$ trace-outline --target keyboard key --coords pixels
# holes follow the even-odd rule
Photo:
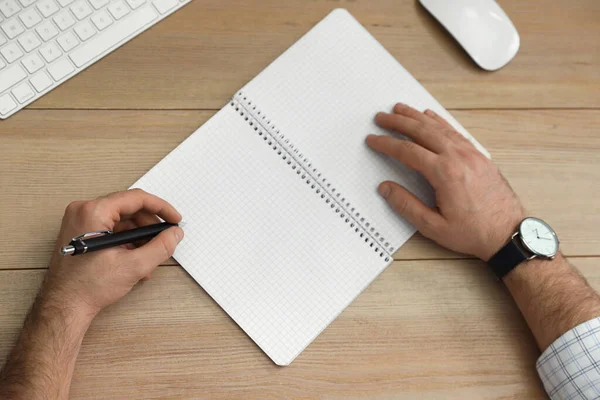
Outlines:
[[[24,8],[29,6],[34,3],[35,3],[36,0],[19,0],[19,1]]]
[[[23,32],[24,32],[24,28],[22,26],[17,20],[18,19],[13,19],[9,21],[7,21],[1,25],[2,29],[9,39],[13,39],[14,38]]]
[[[177,5],[177,0],[155,0],[152,2],[158,11],[159,13],[163,14],[169,11],[174,7]]]
[[[7,41],[1,33],[0,34],[0,46],[6,43]]]
[[[75,24],[75,20],[72,16],[68,10],[62,12],[53,18],[55,23],[62,32]]]
[[[63,50],[63,51],[67,52],[77,46],[78,42],[77,38],[75,37],[73,33],[69,32],[66,33],[58,37],[57,41]]]
[[[18,41],[26,52],[30,52],[41,45],[41,42],[33,32],[27,32],[27,33],[19,37]]]
[[[47,63],[49,63],[57,59],[62,54],[58,47],[52,42],[40,48],[39,52],[43,57],[45,59]]]
[[[102,30],[112,24],[112,20],[110,16],[105,12],[107,11],[102,10],[90,18],[98,30]]]
[[[20,14],[19,17],[23,24],[28,28],[30,28],[41,22],[41,18],[34,8],[32,8]]]
[[[4,57],[9,64],[12,63],[17,60],[24,55],[19,46],[12,42],[1,49],[0,49],[0,52]]]
[[[81,41],[84,41],[88,39],[93,36],[96,32],[94,28],[92,26],[88,21],[84,21],[78,25],[74,28],[75,33],[77,34]]]
[[[57,35],[58,31],[54,25],[49,21],[45,21],[40,25],[36,28],[36,31],[43,41],[47,41],[51,39]]]
[[[48,74],[43,71],[42,71],[29,80],[29,81],[38,92],[42,92],[52,86],[52,80],[48,75]]]
[[[11,97],[7,94],[3,96],[0,96],[0,115],[6,115],[17,107],[17,105]]]
[[[7,18],[9,18],[14,15],[19,11],[21,10],[21,9],[17,3],[13,0],[0,0],[0,12]]]
[[[61,60],[60,60],[53,64],[48,67],[48,71],[55,81],[59,81],[74,71],[72,64],[66,58]]]
[[[153,3],[157,10],[162,14],[164,14],[169,11],[173,8],[178,4],[177,0],[154,0]]]
[[[12,93],[19,103],[23,103],[30,99],[34,96],[34,92],[33,91],[27,83],[23,83],[12,90]]]
[[[131,8],[135,10],[146,2],[146,0],[127,0],[127,2]]]
[[[109,11],[116,20],[120,19],[129,13],[129,8],[128,8],[123,1],[119,0],[115,2],[114,2],[107,7]]]
[[[122,19],[115,27],[105,31],[91,39],[84,44],[73,51],[69,56],[77,67],[81,67],[138,31],[146,26],[151,22],[156,19],[158,15],[151,7],[147,7],[141,8],[135,13],[130,14]]]
[[[26,57],[21,61],[22,63],[29,73],[33,73],[37,71],[43,67],[45,65],[42,59],[35,53],[32,54]]]
[[[14,65],[0,71],[0,93],[11,87],[26,78],[27,74],[19,64]]]
[[[61,7],[66,7],[75,1],[76,0],[57,0]]]
[[[85,1],[81,0],[76,3],[72,5],[70,9],[78,20],[82,20],[88,16],[92,13],[92,10],[90,6]]]
[[[5,66],[6,68],[6,63],[4,63],[4,62],[1,58],[0,61],[0,70],[4,68]]]
[[[89,1],[96,10],[97,10],[103,7],[109,3],[109,0],[89,0]]]
[[[37,4],[38,9],[45,18],[47,18],[59,11],[59,8],[53,0],[40,0]]]
[[[47,74],[46,72],[40,72],[40,73],[34,76],[30,79],[30,82],[38,92],[42,92],[43,91],[52,85],[53,83],[51,79]]]

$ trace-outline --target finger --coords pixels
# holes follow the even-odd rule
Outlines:
[[[456,143],[461,144],[468,144],[472,146],[471,142],[470,142],[452,126],[449,122],[439,115],[432,110],[428,109],[425,113],[445,128],[444,133],[449,139]]]
[[[115,232],[122,232],[122,231],[134,229],[138,227],[132,220],[126,220],[122,221],[117,222],[114,227],[112,230]]]
[[[131,216],[132,219],[138,227],[146,226],[156,224],[161,222],[159,218],[156,215],[141,211]],[[136,246],[140,246],[147,243],[150,240],[142,240],[135,243]]]
[[[131,220],[126,220],[116,223],[112,230],[114,232],[120,232],[137,228],[137,225]],[[127,249],[133,249],[135,248],[134,244],[130,243],[127,243],[120,246],[121,247]]]
[[[148,193],[140,189],[134,189],[111,194],[100,200],[104,209],[108,210],[111,216],[115,222],[119,221],[123,215],[132,215],[142,210],[157,215],[167,222],[176,223],[180,222],[182,218],[178,211],[170,204],[166,201],[158,197]]]
[[[425,176],[425,178],[431,181],[434,177],[435,166],[437,155],[413,142],[388,136],[368,135],[366,142],[368,146],[377,151],[392,157],[398,160],[411,169],[419,172]]]
[[[447,121],[432,110],[431,109],[427,109],[424,113],[428,116],[444,126],[448,128],[450,128],[454,130],[454,127]]]
[[[153,270],[161,263],[169,259],[173,254],[178,243],[182,240],[184,235],[183,230],[179,227],[172,227],[162,232],[146,244],[136,249],[130,251],[127,256],[131,258],[131,263],[136,269],[137,276],[141,279],[146,276],[150,275]]]
[[[434,124],[427,124],[406,116],[397,114],[389,114],[380,112],[376,116],[376,123],[382,128],[394,130],[410,138],[423,147],[436,153],[441,153],[447,146],[448,139],[441,135],[436,134],[434,129],[431,128]]]
[[[431,118],[427,115],[405,104],[401,103],[397,103],[393,108],[393,112],[396,114],[402,115],[424,123],[431,122]]]
[[[425,236],[433,239],[437,237],[445,222],[444,218],[436,211],[425,204],[413,194],[399,184],[389,181],[381,183],[378,189],[379,192],[396,212],[412,224]]]
[[[161,222],[159,218],[155,215],[147,212],[141,211],[134,214],[131,218],[131,219],[135,224],[135,225],[139,227],[156,224]]]

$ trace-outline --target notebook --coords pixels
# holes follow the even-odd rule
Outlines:
[[[180,264],[277,365],[288,365],[392,262],[394,252],[414,234],[415,228],[393,212],[377,192],[377,185],[384,180],[393,180],[405,186],[428,204],[434,205],[434,193],[424,179],[398,162],[371,150],[364,144],[367,133],[390,134],[374,125],[374,115],[381,110],[391,110],[395,102],[403,102],[420,109],[430,108],[445,118],[481,150],[486,152],[464,129],[346,10],[339,9],[332,12],[232,97],[224,107],[133,185],[163,198],[173,204],[183,215],[186,235],[173,256]]]

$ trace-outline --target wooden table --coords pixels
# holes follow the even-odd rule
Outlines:
[[[335,7],[346,7],[486,147],[531,212],[548,220],[558,230],[563,251],[596,288],[600,287],[600,7],[598,0],[500,0],[521,34],[522,48],[514,61],[496,73],[480,71],[437,23],[413,0],[338,0],[286,1],[198,0],[0,125],[0,361],[6,357],[42,279],[64,208],[70,200],[90,198],[126,188],[213,114],[238,89]],[[130,295],[98,316],[86,336],[73,381],[73,399],[194,398],[229,399],[325,398],[330,399],[543,399],[545,395],[533,367],[539,353],[528,329],[508,295],[480,262],[448,252],[418,235],[396,253],[394,262],[289,368],[276,367],[185,272],[173,262],[160,267],[151,280],[136,287]]]

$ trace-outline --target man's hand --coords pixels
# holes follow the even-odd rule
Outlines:
[[[391,114],[378,113],[375,120],[380,126],[406,136],[414,141],[386,136],[369,135],[367,144],[374,149],[397,159],[410,168],[422,174],[435,189],[437,208],[433,209],[422,203],[418,198],[396,183],[384,182],[380,184],[379,191],[396,211],[417,227],[423,235],[452,250],[476,256],[487,262],[508,240],[518,227],[525,214],[521,203],[495,165],[478,151],[473,145],[439,116],[430,110],[422,113],[405,105],[397,104]],[[577,325],[600,315],[600,297],[559,252],[554,260],[539,258],[521,264],[504,278],[504,282],[521,310],[542,350],[567,331]]]
[[[84,336],[94,316],[103,308],[115,302],[128,293],[137,282],[146,277],[162,262],[168,259],[183,236],[182,228],[174,227],[164,231],[139,248],[128,246],[107,249],[74,257],[60,255],[59,249],[77,235],[88,232],[106,230],[120,231],[159,222],[158,216],[168,222],[177,223],[181,220],[180,214],[167,202],[138,189],[115,193],[96,200],[74,202],[67,207],[51,264],[39,294],[27,317],[21,334],[4,367],[0,372],[0,399],[67,399],[76,359]]]
[[[66,209],[55,250],[42,293],[56,301],[60,301],[85,313],[94,315],[103,308],[115,302],[128,293],[137,282],[145,278],[149,278],[152,271],[162,262],[171,257],[177,245],[183,237],[183,230],[177,226],[166,230],[141,247],[126,246],[111,248],[78,256],[61,256],[59,250],[61,246],[68,244],[72,237],[88,232],[107,230],[120,231],[160,222],[158,216],[168,222],[177,223],[181,221],[181,215],[167,202],[140,189],[135,189],[122,192],[114,193],[96,200],[72,202]]]
[[[403,104],[397,104],[391,114],[378,113],[375,120],[380,126],[406,136],[414,141],[386,136],[368,135],[367,144],[373,149],[397,159],[410,168],[421,173],[430,183],[436,192],[437,210],[428,207],[406,189],[394,182],[382,182],[378,191],[389,203],[391,207],[415,226],[423,235],[452,250],[472,255],[486,261],[494,255],[515,231],[519,223],[524,217],[524,210],[519,200],[496,166],[482,154],[447,122],[429,109],[423,113]]]

